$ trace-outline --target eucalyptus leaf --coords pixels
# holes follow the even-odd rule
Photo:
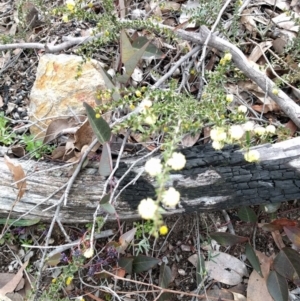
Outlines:
[[[99,174],[102,176],[109,176],[112,170],[112,159],[110,145],[107,143],[106,142],[103,146],[100,162],[99,167]]]
[[[96,114],[94,110],[90,105],[85,102],[83,104],[86,110],[88,118],[89,121],[94,133],[98,139],[101,144],[104,144],[110,140],[111,136],[111,131],[110,127],[106,121],[101,117],[100,118],[96,118]]]
[[[146,43],[142,48],[137,51],[134,52],[132,56],[128,59],[128,61],[124,63],[125,72],[123,75],[119,75],[117,78],[117,79],[119,82],[124,84],[127,83],[134,70],[137,66],[139,61],[142,57],[143,54],[149,43],[148,41],[147,45]]]
[[[246,245],[246,254],[247,258],[256,272],[263,278],[264,278],[262,273],[260,263],[258,258],[254,250],[250,244],[248,242]]]

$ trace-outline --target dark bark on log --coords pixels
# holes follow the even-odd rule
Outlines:
[[[185,169],[171,175],[168,185],[173,185],[181,194],[180,206],[173,210],[167,210],[167,214],[224,209],[238,207],[245,205],[256,205],[266,203],[275,203],[300,198],[300,137],[272,145],[268,144],[256,147],[261,157],[260,163],[248,163],[244,160],[242,152],[235,147],[230,146],[221,151],[215,151],[209,146],[197,146],[181,150],[188,160]],[[69,167],[43,173],[35,174],[36,170],[45,170],[58,165],[54,163],[19,160],[27,174],[31,174],[27,180],[27,191],[20,201],[13,207],[18,191],[12,183],[12,177],[2,158],[0,158],[0,215],[5,218],[12,208],[12,217],[19,217],[24,214],[24,218],[40,218],[45,221],[51,220],[54,214],[55,206],[46,211],[42,211],[57,203],[62,194],[63,190],[54,195],[51,195],[68,181]],[[95,162],[93,167],[88,167],[80,173],[72,188],[66,207],[62,206],[60,212],[60,221],[65,222],[84,222],[91,221],[93,214],[103,190],[104,179],[98,175],[97,165]],[[129,186],[121,195],[115,204],[120,219],[130,219],[139,217],[136,210],[140,200],[146,197],[155,197],[155,182],[144,173],[134,185]],[[123,159],[115,176],[119,179],[136,159],[136,157]],[[133,179],[144,166],[144,162],[139,162],[124,180],[120,188]],[[116,216],[109,216],[113,220]]]

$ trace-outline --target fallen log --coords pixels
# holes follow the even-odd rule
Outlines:
[[[266,144],[253,148],[259,151],[261,159],[259,163],[249,163],[244,160],[243,153],[236,146],[229,146],[220,151],[216,151],[208,145],[202,146],[196,146],[181,150],[186,157],[187,161],[185,169],[171,175],[168,185],[173,185],[181,194],[180,206],[172,210],[167,210],[167,215],[190,212],[225,209],[248,205],[254,205],[292,200],[300,198],[300,137],[274,144]],[[12,177],[2,157],[0,160],[0,217],[7,217],[9,212],[12,211],[11,218],[17,218],[22,215],[26,218],[40,218],[44,221],[52,220],[56,206],[64,190],[57,191],[68,181],[69,167],[48,171],[47,170],[59,165],[55,163],[18,160],[28,175],[26,192],[19,202],[15,203],[17,192],[16,185],[12,185]],[[81,172],[75,182],[70,193],[67,206],[61,206],[59,218],[63,223],[87,222],[92,220],[92,216],[102,194],[104,181],[103,177],[99,176],[97,164],[93,163]],[[120,219],[127,219],[138,218],[137,207],[141,199],[148,197],[155,197],[155,182],[144,173],[135,183],[127,187],[114,204]],[[135,165],[119,187],[120,189],[136,177],[146,163],[141,161]],[[136,157],[123,159],[116,173],[118,179],[126,172],[131,164],[136,161]],[[115,219],[115,215],[111,215],[110,220]],[[44,169],[44,173],[35,173]],[[100,211],[100,215],[105,213]]]

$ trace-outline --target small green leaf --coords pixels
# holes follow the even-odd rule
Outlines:
[[[61,259],[61,254],[59,253],[57,253],[47,260],[47,264],[49,264],[51,266],[56,266],[60,263]]]
[[[267,281],[267,287],[270,294],[274,300],[275,301],[286,301],[289,299],[288,296],[288,287],[286,279],[275,271],[270,271]]]
[[[121,56],[121,60],[124,65],[135,53],[137,51],[132,47],[131,42],[125,30],[124,29],[121,31],[120,38],[120,42]]]
[[[297,285],[300,285],[300,256],[298,252],[290,248],[286,247],[282,249],[281,249],[279,253],[277,255],[274,260],[273,266],[276,271],[277,272],[284,277],[292,281]]]
[[[111,204],[109,202],[110,198],[110,194],[105,195],[101,200],[100,199],[101,208],[107,212],[107,213],[111,214],[115,214],[116,210],[115,212],[115,207]]]
[[[115,214],[116,212],[115,207],[109,203],[107,203],[101,206],[103,210],[110,214]]]
[[[242,221],[254,223],[257,221],[257,216],[253,209],[252,209],[248,207],[243,207],[239,209],[238,214],[239,217]]]
[[[247,258],[254,269],[262,278],[264,278],[262,273],[259,260],[254,250],[250,244],[248,242],[246,245],[246,254]]]
[[[109,193],[107,194],[100,200],[100,204],[103,205],[109,202],[110,198],[110,195],[112,194]]]
[[[121,75],[120,74],[117,78],[119,82],[124,84],[128,82],[129,79],[137,65],[143,54],[149,43],[149,42],[142,47],[142,48],[135,52],[134,53],[129,59],[128,61],[124,63],[125,70],[125,74]]]
[[[96,118],[96,114],[93,108],[85,102],[84,101],[84,106],[86,110],[88,118],[89,121],[94,133],[98,139],[101,144],[104,144],[110,140],[111,134],[111,130],[108,124],[102,117],[98,118]]]
[[[159,282],[159,286],[163,288],[167,288],[171,282],[172,278],[171,268],[164,263],[162,263],[160,267]]]
[[[118,262],[119,266],[123,268],[128,274],[131,274],[132,272],[133,263],[134,257],[122,257],[124,258],[120,258]]]
[[[145,50],[145,51],[142,56],[143,59],[153,58],[154,59],[160,59],[165,57],[163,56],[165,56],[161,50],[156,47],[153,43],[149,43],[149,44]],[[134,40],[132,47],[134,47],[134,49],[139,49],[143,47],[148,41],[147,37],[141,36]]]
[[[139,256],[134,257],[133,264],[133,272],[138,273],[142,272],[147,271],[152,268],[161,261],[155,258],[142,255],[137,255]]]
[[[112,165],[113,165],[112,161],[110,145],[107,143],[106,143],[103,145],[102,152],[99,167],[99,174],[102,176],[109,176],[112,170]]]
[[[205,264],[205,260],[201,253],[198,257],[196,269],[196,277],[197,285],[198,285],[202,282],[203,278],[203,275],[204,277],[206,273]]]
[[[278,211],[278,210],[281,206],[281,203],[273,203],[271,204],[267,204],[262,206],[263,211],[270,214],[270,213],[274,213]]]
[[[8,221],[8,225],[12,225],[13,223],[13,226],[22,227],[31,226],[36,224],[40,222],[40,219],[35,219],[19,220],[17,221],[13,219],[9,219]],[[0,224],[6,224],[7,220],[8,219],[0,219]]]
[[[210,233],[210,237],[218,242],[220,245],[225,246],[232,246],[238,243],[243,243],[249,240],[248,239],[248,238],[235,235],[228,233],[220,232]]]

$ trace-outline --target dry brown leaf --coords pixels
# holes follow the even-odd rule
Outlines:
[[[289,122],[288,122],[284,125],[285,127],[286,128],[290,130],[290,136],[292,137],[294,135],[298,128],[297,127],[291,119]]]
[[[247,301],[247,299],[244,295],[232,292],[233,296],[234,296],[234,300],[237,301]]]
[[[273,231],[271,233],[275,243],[280,250],[285,247],[285,245],[282,239],[282,237],[279,231],[277,230]]]
[[[234,300],[233,295],[231,292],[226,289],[219,288],[216,286],[215,285],[213,289],[207,290],[203,297],[199,298],[200,301],[214,300],[216,301],[220,300],[225,301]]]
[[[14,182],[19,182],[17,183],[17,187],[19,190],[18,197],[20,198],[24,195],[26,188],[26,180],[22,181],[19,181],[26,177],[25,173],[22,167],[19,163],[14,161],[11,159],[6,155],[4,155],[4,160],[6,164],[13,176]]]
[[[4,54],[2,54],[2,56],[0,58],[0,70],[8,63],[11,57],[10,51],[8,51]]]
[[[182,145],[186,147],[190,147],[194,145],[195,145],[195,144],[198,140],[201,134],[201,132],[198,133],[194,135],[188,134],[183,137],[181,143],[182,141]]]
[[[17,146],[12,146],[11,150],[14,156],[21,158],[22,157],[25,155],[25,151],[24,147],[23,147],[19,145],[15,145]]]
[[[253,9],[245,9],[240,19],[241,23],[246,27],[247,31],[250,31],[248,32],[252,33],[256,33],[257,32],[256,23],[254,20],[253,15]],[[255,36],[255,34],[254,34],[254,38]]]
[[[62,159],[65,153],[65,146],[59,146],[53,150],[51,156],[52,159]]]
[[[126,273],[125,269],[119,267],[115,267],[112,272],[113,274],[119,277],[124,278],[124,277]]]
[[[88,296],[92,299],[98,301],[104,301],[104,299],[97,297],[94,295],[88,292],[87,292],[84,294]]]
[[[70,118],[59,118],[52,121],[51,122],[48,127],[46,133],[45,137],[43,141],[44,144],[49,142],[55,139],[61,132],[66,130],[66,129],[75,127],[78,125],[78,121],[73,117],[68,117]],[[81,117],[80,120],[81,122],[83,117]]]
[[[0,295],[1,300],[0,298],[0,300],[3,301],[14,301],[12,299],[8,298],[8,297],[1,294]]]
[[[93,131],[88,120],[86,120],[77,131],[74,136],[74,146],[79,150],[81,150],[82,146],[86,145],[90,145],[92,141],[93,141],[95,136]]]
[[[270,109],[268,105],[262,106],[264,105],[253,105],[252,108],[254,110],[261,113],[264,112],[262,113],[266,113],[268,112],[273,110],[271,109]]]
[[[275,6],[280,9],[283,10],[289,10],[290,8],[290,6],[286,0],[264,0],[264,4],[270,4],[271,6]]]
[[[271,19],[279,28],[282,28],[291,31],[297,32],[299,31],[299,27],[300,26],[296,25],[295,21],[292,20],[292,15],[288,15],[285,13],[283,13]],[[295,13],[294,15],[293,13],[293,18],[298,18],[300,17],[299,14]]]
[[[262,253],[256,250],[256,254],[258,258],[261,265],[262,275],[263,273],[264,278],[262,278],[254,269],[250,276],[247,289],[247,301],[274,301],[272,297],[270,295],[266,284],[266,280],[270,270],[270,267],[273,261],[273,257],[268,257]]]
[[[74,151],[75,148],[74,143],[74,139],[75,141],[74,137],[69,137],[66,143],[65,148],[65,154],[66,156],[70,154]]]
[[[5,285],[0,289],[0,295],[6,295],[6,294],[14,291],[18,285],[21,280],[23,276],[23,270],[27,267],[28,263],[28,262],[29,261],[25,262],[19,270],[17,274]]]
[[[209,142],[210,138],[210,132],[211,128],[209,127],[204,127],[203,131],[204,133],[204,137],[208,137],[206,138],[205,138],[203,142],[205,143],[203,144],[207,144]]]
[[[282,54],[287,43],[287,39],[285,39],[281,37],[278,38],[272,41],[272,45],[274,49],[277,54]]]
[[[265,53],[271,46],[272,48],[272,41],[266,41],[262,42],[258,45],[255,46],[250,55],[248,58],[248,60],[253,62],[257,62],[259,58],[263,55],[262,50]]]
[[[163,14],[171,12],[180,11],[181,5],[179,3],[172,1],[167,1],[166,3],[165,1],[161,7],[161,11]]]

